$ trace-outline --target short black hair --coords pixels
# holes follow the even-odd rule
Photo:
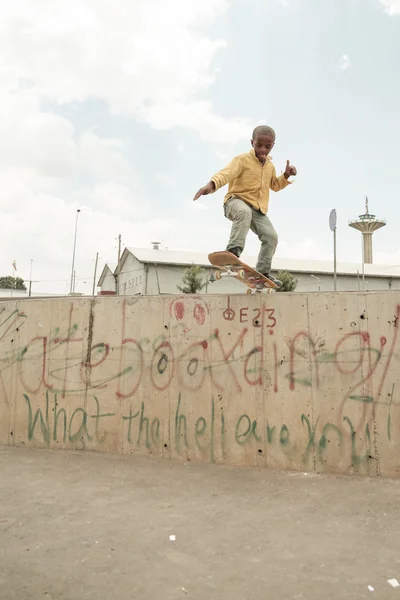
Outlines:
[[[253,132],[252,137],[253,141],[255,139],[257,135],[269,135],[273,137],[275,140],[276,136],[275,132],[271,127],[267,126],[261,125],[255,128]]]

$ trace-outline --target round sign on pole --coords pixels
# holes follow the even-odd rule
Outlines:
[[[330,214],[329,219],[329,223],[330,229],[331,231],[335,231],[337,223],[337,216],[336,211],[337,210],[333,209]]]

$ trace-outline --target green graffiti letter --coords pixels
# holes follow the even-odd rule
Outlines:
[[[178,454],[180,450],[181,428],[181,424],[183,424],[183,437],[184,443],[186,448],[188,448],[187,435],[187,421],[185,416],[179,414],[181,401],[181,395],[179,392],[177,408],[175,418],[175,443]]]
[[[48,445],[50,441],[49,424],[49,404],[48,393],[46,390],[46,403],[45,418],[43,418],[42,412],[39,407],[37,411],[36,411],[34,419],[32,417],[32,409],[30,400],[28,396],[24,393],[24,397],[28,405],[28,439],[32,440],[34,436],[34,432],[37,421],[40,420],[40,425],[42,433],[43,439]]]
[[[199,417],[196,422],[195,427],[195,439],[197,447],[201,450],[202,450],[201,446],[198,439],[203,437],[206,431],[207,425],[206,421],[204,417]]]
[[[244,445],[250,437],[252,429],[251,421],[248,415],[244,414],[239,419],[237,423],[236,430],[235,438],[237,443],[241,445]],[[247,420],[247,428],[244,432],[240,433],[240,428],[243,420]]]
[[[148,449],[150,449],[151,445],[149,438],[149,419],[146,417],[144,417],[144,404],[142,401],[141,406],[140,418],[139,431],[137,441],[137,446],[140,447],[143,428],[144,425],[146,428],[146,442],[145,444]]]
[[[131,443],[131,428],[132,420],[138,417],[139,413],[139,411],[137,411],[133,416],[132,411],[132,407],[130,404],[130,411],[129,416],[124,416],[121,418],[125,421],[129,421],[128,429],[128,433],[127,438],[129,443]]]
[[[94,396],[94,399],[96,404],[97,412],[95,415],[91,415],[91,418],[96,420],[95,423],[95,433],[96,441],[103,443],[105,439],[106,435],[105,433],[103,437],[99,437],[99,422],[100,418],[109,417],[115,416],[115,413],[108,413],[100,414],[100,404],[96,396]]]
[[[87,428],[87,415],[86,411],[82,408],[77,408],[73,413],[70,420],[69,427],[69,438],[70,442],[75,442],[79,440],[83,441],[85,435],[87,439],[90,442],[92,439],[89,434]],[[75,434],[72,434],[71,432],[73,421],[75,417],[78,413],[82,414],[82,421],[79,428]]]
[[[57,394],[55,394],[54,399],[54,415],[53,438],[54,441],[58,441],[58,435],[57,430],[59,417],[62,416],[63,420],[63,429],[62,427],[63,435],[63,442],[65,443],[66,439],[67,427],[67,417],[66,410],[62,408],[62,409],[57,410],[58,404],[57,398]]]
[[[157,417],[152,421],[151,428],[151,437],[154,444],[157,445],[159,442],[159,437],[160,421]]]
[[[286,425],[282,425],[280,432],[280,444],[283,446],[287,446],[289,443],[290,437],[288,428]]]

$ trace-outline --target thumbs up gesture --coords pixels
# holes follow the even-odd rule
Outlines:
[[[290,165],[290,161],[288,160],[287,159],[286,168],[284,174],[287,180],[290,176],[296,176],[297,174],[297,169],[292,165]]]

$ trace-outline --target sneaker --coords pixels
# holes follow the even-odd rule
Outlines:
[[[232,248],[228,248],[227,251],[235,255],[238,259],[240,256],[241,252],[240,248],[236,247]]]
[[[264,273],[263,276],[270,280],[272,282],[279,287],[283,286],[282,285],[282,281],[281,281],[278,279],[276,279],[273,277],[268,273]]]

